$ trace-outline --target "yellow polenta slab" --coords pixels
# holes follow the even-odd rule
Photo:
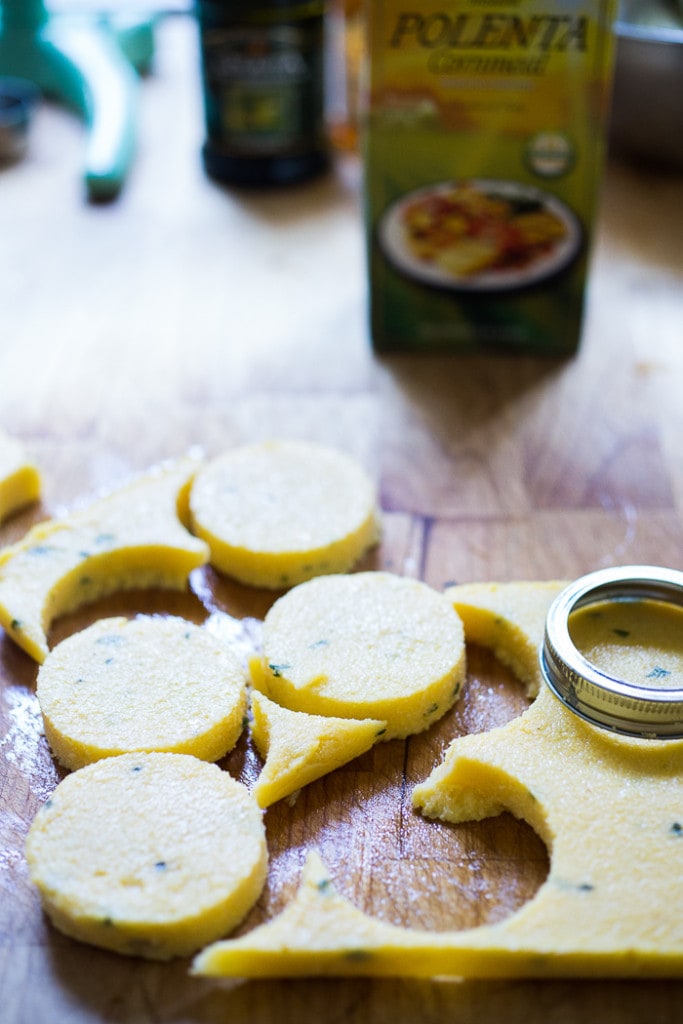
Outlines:
[[[462,621],[444,596],[421,582],[382,571],[317,577],[294,588],[274,603],[264,620],[262,655],[251,662],[254,686],[279,704],[296,711],[347,718],[371,718],[387,722],[386,740],[425,730],[451,707],[459,695],[465,672],[465,652]]]
[[[41,491],[41,480],[39,471],[27,454],[20,441],[0,430],[0,522],[25,506],[39,500]]]
[[[59,931],[84,942],[121,953],[158,959],[187,955],[236,927],[259,896],[266,876],[267,856],[262,814],[246,788],[216,766],[187,755],[148,752],[108,758],[68,775],[37,814],[27,836],[26,851],[31,880],[38,888],[45,911]]]
[[[362,468],[344,453],[317,444],[291,441],[270,441],[238,447],[209,462],[197,475],[190,497],[193,530],[209,544],[214,568],[247,584],[273,589],[289,587],[317,575],[348,571],[379,538],[379,518],[374,484]]]
[[[455,739],[441,764],[413,793],[414,805],[428,815],[452,822],[480,819],[507,810],[529,822],[549,846],[550,874],[533,899],[500,924],[434,934],[391,926],[367,916],[338,895],[324,866],[314,853],[309,858],[299,892],[282,914],[242,937],[212,944],[194,960],[193,970],[199,974],[248,977],[329,974],[486,977],[683,977],[683,918],[680,893],[683,856],[683,742],[626,739],[592,726],[574,715],[543,685],[536,700],[520,718],[490,732]],[[509,583],[492,588],[489,637],[502,635],[495,622],[505,605],[512,616],[504,633],[513,645],[519,645],[521,622],[515,620],[516,596],[528,631],[524,650],[541,635],[554,588],[540,583],[536,621],[528,615],[531,584]],[[476,610],[481,623],[486,610],[480,594]],[[459,607],[459,594],[449,595]]]
[[[369,719],[360,720],[321,716],[291,711],[276,704],[257,691],[253,691],[251,699],[253,718],[251,729],[254,742],[265,763],[252,792],[260,807],[264,808],[350,761],[371,748],[386,732],[386,722]]]
[[[187,491],[197,467],[197,461],[189,458],[156,467],[121,489],[59,519],[50,520],[31,529],[20,542],[0,551],[0,623],[11,638],[39,663],[48,653],[47,633],[53,619],[99,597],[118,590],[144,587],[185,588],[189,572],[208,561],[208,550],[204,542],[191,535],[181,523],[187,516]]]
[[[56,759],[72,770],[102,758],[131,751],[163,751],[190,754],[207,761],[219,760],[235,744],[241,732],[247,707],[246,673],[235,655],[225,644],[200,627],[179,618],[143,617],[104,619],[61,642],[48,655],[38,672],[37,691],[46,737]]]

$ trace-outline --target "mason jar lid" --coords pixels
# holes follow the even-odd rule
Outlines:
[[[600,570],[581,577],[566,587],[553,602],[547,615],[544,639],[540,654],[541,671],[548,686],[570,710],[591,723],[621,734],[651,739],[683,738],[683,689],[668,689],[638,686],[608,674],[589,661],[573,643],[569,630],[569,618],[574,611],[599,602],[646,599],[683,607],[683,572],[655,566],[633,565]]]

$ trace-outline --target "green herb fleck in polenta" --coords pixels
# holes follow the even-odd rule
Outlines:
[[[656,665],[646,676],[646,678],[661,679],[665,678],[671,675],[671,671]]]
[[[570,891],[586,893],[593,891],[595,887],[592,883],[584,882],[575,882],[572,880],[564,878],[555,878],[554,881],[556,886],[560,889],[566,891]]]

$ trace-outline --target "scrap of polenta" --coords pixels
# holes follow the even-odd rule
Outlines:
[[[434,933],[392,926],[367,916],[338,895],[319,857],[311,853],[298,894],[279,916],[243,936],[208,946],[194,961],[193,972],[212,976],[367,975],[490,977],[683,977],[683,919],[680,882],[683,860],[683,741],[638,740],[618,736],[588,724],[563,705],[544,684],[532,706],[515,720],[490,732],[454,739],[441,765],[413,793],[413,804],[426,815],[457,823],[509,811],[528,822],[548,844],[551,872],[529,903],[500,923],[465,930]],[[473,595],[470,588],[453,588],[448,595],[469,625],[465,607],[475,606],[476,643],[490,643],[509,665],[536,648],[557,584],[493,584]]]
[[[350,761],[371,748],[386,730],[386,722],[369,719],[360,720],[321,716],[291,711],[276,704],[257,691],[253,691],[251,701],[253,716],[251,731],[254,742],[265,763],[252,792],[259,805],[264,808]]]
[[[41,491],[41,479],[38,469],[28,457],[21,442],[0,430],[0,523],[15,512],[27,505],[39,500]]]
[[[190,503],[193,530],[210,545],[212,565],[221,572],[246,584],[275,589],[293,586],[316,575],[348,571],[379,538],[379,516],[375,486],[363,469],[346,454],[318,444],[296,441],[269,441],[237,447],[214,459],[198,473],[191,490]]]
[[[187,955],[234,929],[258,898],[266,876],[267,856],[262,813],[245,787],[216,766],[187,755],[164,753],[136,753],[103,759],[66,777],[38,812],[27,836],[26,851],[31,880],[38,888],[45,911],[57,929],[78,940],[124,954],[160,959]]]
[[[347,718],[370,718],[387,721],[386,740],[422,731],[444,715],[459,695],[465,672],[465,649],[461,619],[443,596],[420,581],[383,572],[368,572],[317,577],[290,590],[273,604],[264,620],[262,656],[251,660],[253,685],[281,705],[296,711]]]
[[[101,596],[122,589],[146,587],[185,588],[190,571],[208,561],[208,548],[182,525],[181,518],[186,517],[187,493],[198,463],[194,459],[188,458],[156,467],[124,487],[64,517],[36,525],[18,543],[0,551],[0,623],[11,638],[39,663],[48,655],[47,633],[53,619]]]
[[[189,754],[208,761],[218,760],[232,748],[241,734],[247,706],[246,672],[229,647],[204,629],[178,617],[139,616],[130,620],[123,618],[104,619],[62,641],[48,655],[38,672],[37,694],[43,718],[45,735],[55,757],[65,766],[74,770],[101,758],[131,751],[155,750]]]
[[[542,683],[538,655],[543,638],[545,619],[549,605],[565,586],[566,582],[548,581],[544,582],[517,582],[513,583],[478,582],[448,587],[444,592],[446,598],[451,602],[463,621],[467,641],[490,648],[499,660],[509,668],[524,685],[529,696],[536,696]]]

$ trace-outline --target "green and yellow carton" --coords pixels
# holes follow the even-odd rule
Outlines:
[[[366,5],[368,62],[367,103],[363,129],[371,326],[374,348],[384,352],[471,352],[496,351],[562,355],[574,352],[579,342],[592,231],[604,155],[614,47],[612,29],[616,0],[368,0]]]

